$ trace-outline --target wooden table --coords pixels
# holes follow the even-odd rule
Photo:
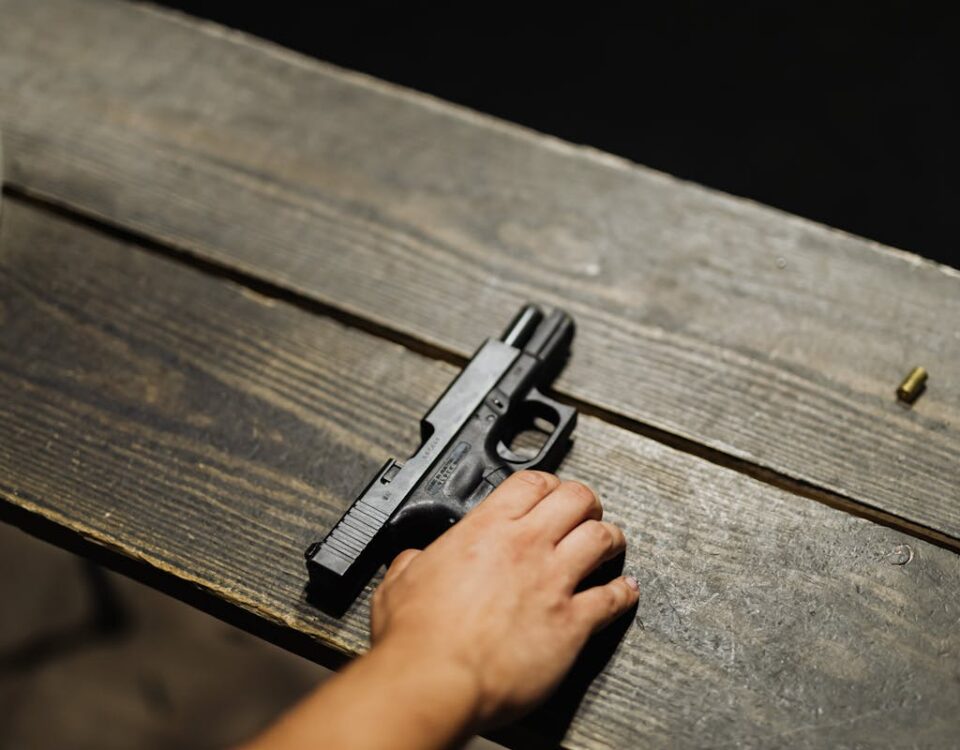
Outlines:
[[[581,698],[574,686],[527,723],[503,735],[509,743],[572,747],[960,746],[960,274],[925,260],[318,62],[210,24],[124,2],[0,0],[0,116],[7,162],[0,239],[0,491],[3,518],[110,564],[324,663],[337,663],[367,647],[368,591],[342,620],[329,619],[304,601],[302,549],[337,518],[359,483],[387,457],[414,449],[418,418],[483,338],[498,331],[523,300],[564,305],[579,321],[574,356],[556,389],[585,415],[561,473],[593,483],[631,542],[626,566],[641,582],[643,598],[615,653]],[[929,389],[911,409],[896,403],[892,391],[914,363],[931,371]]]

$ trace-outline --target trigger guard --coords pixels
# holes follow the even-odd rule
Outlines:
[[[570,436],[577,421],[577,410],[550,399],[533,387],[519,408],[531,410],[532,416],[544,418],[553,425],[553,429],[535,456],[527,458],[519,455],[512,451],[502,438],[497,442],[496,451],[499,457],[509,463],[513,472],[529,469],[538,469],[553,470],[557,466],[570,441]]]

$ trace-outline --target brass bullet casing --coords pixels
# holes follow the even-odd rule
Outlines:
[[[923,392],[928,375],[927,371],[921,366],[917,366],[912,369],[897,389],[896,394],[898,399],[907,403],[913,403],[919,396]]]

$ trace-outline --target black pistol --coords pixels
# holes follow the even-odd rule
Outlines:
[[[545,317],[537,306],[524,305],[500,339],[488,338],[421,421],[421,445],[403,466],[391,458],[386,462],[322,541],[310,545],[305,554],[310,580],[309,599],[333,614],[342,614],[383,562],[400,549],[425,546],[482,500],[512,472],[524,469],[555,470],[568,447],[577,417],[575,409],[544,396],[541,389],[551,382],[566,361],[575,326],[571,317],[559,309]],[[535,456],[519,450],[524,438],[532,432],[541,438]]]

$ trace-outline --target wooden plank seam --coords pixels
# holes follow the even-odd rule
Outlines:
[[[36,195],[22,186],[6,185],[3,190],[38,209],[86,226],[122,241],[134,243],[155,254],[176,260],[213,277],[230,281],[266,298],[281,301],[310,313],[330,318],[342,324],[402,346],[417,354],[462,368],[468,359],[456,352],[420,339],[401,330],[288,288],[213,259],[204,257],[128,228],[111,223],[107,218],[85,212],[73,205],[60,203],[46,196]],[[794,494],[903,532],[941,547],[960,552],[960,539],[808,481],[733,455],[565,393],[556,393],[557,399],[605,422]]]

